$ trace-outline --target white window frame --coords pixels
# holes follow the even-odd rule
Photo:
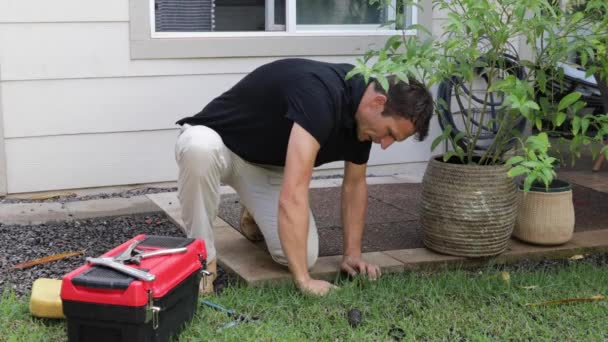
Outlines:
[[[265,0],[265,31],[268,32],[277,31],[281,32],[282,31],[286,31],[286,25],[280,24],[274,24],[275,16],[275,0]]]
[[[155,22],[155,9],[154,0],[148,0],[150,13],[150,34],[153,39],[158,38],[215,38],[238,37],[276,37],[307,36],[311,37],[320,36],[358,36],[362,35],[377,36],[382,36],[400,34],[400,30],[391,29],[372,24],[320,25],[296,25],[296,0],[286,0],[286,25],[278,25],[274,24],[274,0],[266,0],[266,9],[265,13],[266,31],[260,31],[240,32],[236,31],[224,32],[157,32]],[[417,7],[412,7],[412,23],[417,23]],[[390,8],[388,15],[388,20],[394,20],[395,14],[394,8]],[[406,30],[405,35],[417,35],[417,30]]]
[[[401,30],[347,30],[335,27],[327,27],[322,31],[304,31],[296,32],[286,25],[286,31],[232,32],[154,33],[154,13],[151,9],[151,0],[129,0],[130,55],[132,60],[204,58],[245,57],[282,57],[341,56],[361,56],[372,47],[384,46],[387,38],[396,33],[401,34]],[[432,0],[417,0],[424,11],[417,11],[412,7],[412,23],[417,23],[431,29],[433,20]],[[407,35],[425,36],[423,31],[406,31]],[[286,23],[291,22],[295,23],[295,18],[290,19],[286,18]]]

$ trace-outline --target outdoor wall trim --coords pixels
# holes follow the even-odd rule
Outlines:
[[[130,47],[131,59],[159,59],[182,58],[221,57],[264,57],[309,56],[340,55],[362,55],[371,46],[379,47],[384,45],[388,36],[384,35],[328,36],[303,36],[269,37],[186,38],[151,38],[150,15],[148,0],[130,0]],[[429,24],[431,21],[424,22],[419,19],[419,23]]]
[[[4,127],[3,124],[3,115],[2,92],[2,83],[1,66],[0,69],[0,196],[5,195],[8,193],[7,186],[7,167],[5,149]]]

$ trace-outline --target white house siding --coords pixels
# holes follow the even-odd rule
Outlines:
[[[129,54],[129,27],[128,0],[54,0],[1,0],[0,5],[0,100],[0,152],[4,150],[6,162],[0,165],[0,192],[14,193],[175,180],[177,171],[173,157],[173,145],[177,131],[174,122],[181,117],[197,112],[207,103],[256,67],[274,59],[268,58],[231,58],[131,60]],[[389,164],[429,160],[430,138],[423,143],[408,141],[386,151],[373,150],[371,164]],[[352,62],[356,56],[309,57],[334,62]],[[433,136],[439,131],[434,123]],[[341,164],[332,164],[327,167],[337,167]],[[7,179],[4,189],[2,179]]]

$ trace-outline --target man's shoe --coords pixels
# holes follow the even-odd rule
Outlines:
[[[217,266],[216,259],[207,261],[206,269],[209,273],[203,276],[200,282],[199,287],[199,294],[203,296],[213,294],[214,290],[213,282],[217,277]]]
[[[255,242],[263,241],[264,237],[259,228],[259,227],[247,209],[243,206],[241,210],[240,226],[240,230],[243,235],[250,241]]]

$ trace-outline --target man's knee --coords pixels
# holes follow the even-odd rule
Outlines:
[[[274,253],[270,253],[274,261],[279,264],[284,266],[288,266],[288,261],[282,250]],[[318,258],[318,252],[316,251],[309,251],[307,256],[307,260],[308,270],[312,269]]]
[[[221,152],[224,147],[221,137],[213,130],[204,126],[191,126],[180,135],[176,144],[176,160],[181,167],[194,167],[194,170],[199,170],[203,171],[203,166],[209,166],[219,161]]]

